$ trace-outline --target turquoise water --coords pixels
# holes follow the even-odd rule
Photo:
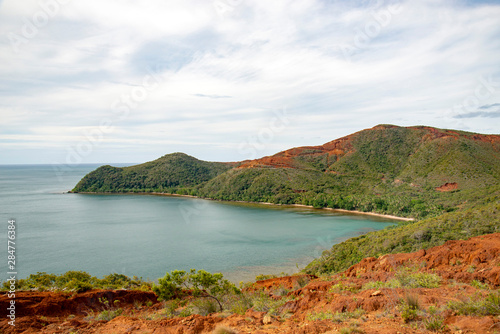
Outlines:
[[[250,279],[259,273],[294,272],[335,243],[352,236],[386,227],[394,222],[362,216],[342,215],[329,211],[298,208],[278,208],[261,205],[237,204],[187,198],[145,195],[87,195],[66,193],[87,173],[95,169],[99,165],[82,165],[69,168],[62,173],[57,173],[52,166],[41,165],[0,166],[0,197],[3,240],[7,241],[7,221],[12,218],[17,220],[16,263],[19,279],[36,272],[63,273],[69,270],[83,270],[99,277],[114,272],[154,279],[161,277],[169,270],[195,268],[215,272],[224,272],[231,280]],[[1,247],[1,276],[7,276],[7,247]]]

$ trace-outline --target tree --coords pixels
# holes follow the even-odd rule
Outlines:
[[[195,297],[206,298],[212,298],[219,304],[220,311],[224,311],[219,297],[225,293],[240,293],[234,284],[223,278],[223,274],[219,273],[212,274],[203,270],[199,270],[191,269],[190,272],[175,270],[168,273],[162,278],[159,279],[159,284],[153,286],[153,290],[161,300],[169,300],[177,298],[181,298],[188,295]]]

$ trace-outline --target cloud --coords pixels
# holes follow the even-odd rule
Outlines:
[[[274,111],[287,107],[290,123],[258,152],[261,156],[275,153],[277,149],[300,145],[316,145],[380,123],[418,124],[499,134],[500,127],[489,119],[498,116],[499,87],[493,85],[488,96],[483,92],[479,108],[455,113],[448,112],[474,93],[482,77],[500,78],[499,52],[500,6],[495,2],[403,1],[360,1],[352,2],[319,0],[233,1],[221,0],[225,7],[215,6],[221,2],[196,0],[149,1],[139,4],[134,1],[63,1],[45,25],[35,21],[45,11],[37,0],[5,0],[0,6],[0,29],[4,34],[0,44],[0,139],[0,163],[29,162],[50,162],[64,159],[64,151],[85,138],[84,132],[99,128],[101,122],[110,121],[115,130],[104,135],[100,144],[84,162],[110,162],[123,156],[113,153],[116,147],[130,147],[131,161],[141,161],[147,151],[148,158],[187,148],[200,159],[244,160],[237,146],[268,127]],[[38,161],[18,147],[27,147],[27,142],[41,149],[47,160]],[[32,35],[26,36],[28,24],[36,25]],[[16,46],[9,37],[16,35],[22,42]]]
[[[500,103],[494,103],[492,104],[483,105],[479,107],[478,106],[478,111],[466,113],[459,114],[454,116],[454,118],[458,119],[473,118],[500,118]]]
[[[224,99],[228,98],[232,98],[232,96],[214,95],[197,94],[194,94],[194,96],[208,98],[215,99],[219,99],[223,98]]]

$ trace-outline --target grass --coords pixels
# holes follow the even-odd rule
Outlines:
[[[254,310],[260,312],[265,312],[270,315],[274,316],[278,316],[280,308],[289,301],[293,300],[293,297],[282,297],[279,299],[274,299],[264,292],[259,291],[248,295],[251,300],[251,304]]]
[[[432,316],[429,318],[424,320],[424,325],[427,330],[435,332],[442,332],[445,330],[446,326],[444,325],[444,321],[443,317],[439,316]]]
[[[399,309],[401,316],[405,323],[407,323],[418,320],[420,317],[419,313],[420,307],[419,301],[417,296],[411,295],[407,295],[404,300],[400,303]]]
[[[470,284],[472,286],[478,289],[488,290],[489,289],[489,285],[485,283],[483,283],[477,280],[473,280]]]
[[[500,231],[500,192],[498,188],[493,195],[484,197],[485,204],[466,210],[447,213],[440,216],[411,223],[403,223],[398,226],[388,228],[350,239],[334,246],[329,250],[323,252],[322,256],[309,264],[305,269],[306,273],[318,275],[340,272],[359,262],[366,257],[379,257],[385,254],[398,253],[408,253],[444,244],[447,240],[461,240],[476,236],[493,233]]]
[[[107,275],[100,279],[89,274],[83,271],[69,271],[61,275],[49,274],[45,272],[38,272],[35,274],[31,274],[25,279],[16,280],[16,288],[20,291],[28,291],[34,289],[41,291],[61,291],[82,292],[94,289],[122,289],[150,291],[153,283],[149,282],[137,277],[130,278],[122,274],[114,274]],[[6,291],[10,290],[8,282],[4,282],[1,290]]]
[[[485,297],[478,295],[463,301],[456,301],[448,303],[448,308],[452,310],[456,313],[460,315],[470,315],[485,316],[489,315],[496,316],[500,315],[500,291],[496,291],[490,293]]]
[[[365,312],[361,307],[352,312],[334,312],[336,313],[328,312],[313,312],[307,315],[307,321],[329,320],[340,323],[344,322],[350,319],[358,319],[362,317],[365,313]]]
[[[105,310],[99,313],[95,318],[95,320],[99,321],[100,320],[109,321],[122,314],[123,311],[120,307],[119,309],[113,310]]]
[[[215,334],[236,334],[239,333],[235,330],[229,327],[220,325],[216,327],[212,333]]]
[[[438,288],[441,284],[442,278],[435,274],[431,273],[419,272],[416,267],[401,267],[396,273],[393,279],[391,279],[385,282],[379,281],[372,281],[367,283],[362,286],[362,290],[372,289],[391,288],[406,288],[410,289],[419,288]]]
[[[344,292],[358,293],[357,292],[361,289],[356,285],[351,283],[347,284],[341,282],[329,287],[331,288],[327,291],[330,293],[336,293],[341,294]]]

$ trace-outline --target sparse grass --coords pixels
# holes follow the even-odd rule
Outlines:
[[[378,281],[372,281],[367,283],[362,286],[362,290],[374,289],[387,288],[402,288],[401,283],[399,280],[395,279],[391,279],[386,282]]]
[[[360,290],[355,284],[351,283],[346,284],[342,282],[340,282],[330,287],[329,291],[327,292],[332,293],[336,293],[341,294],[346,291],[349,292],[353,293],[357,293]]]
[[[282,272],[278,275],[274,274],[262,274],[258,275],[255,277],[255,281],[259,281],[276,278],[288,276],[290,276],[288,273]]]
[[[277,296],[286,296],[290,291],[287,289],[282,285],[281,284],[278,288],[273,291],[273,294]]]
[[[229,295],[224,297],[222,302],[225,309],[230,311],[232,313],[243,315],[248,309],[252,307],[252,300],[250,296],[246,293],[242,293],[235,295]]]
[[[215,334],[237,334],[239,333],[235,330],[229,327],[220,325],[216,327],[212,333]]]
[[[438,332],[442,332],[445,328],[444,321],[443,317],[435,315],[429,318],[424,320],[424,324],[426,329],[430,331]]]
[[[306,286],[311,280],[308,276],[301,276],[294,282],[294,286],[295,290],[297,290]]]
[[[120,307],[119,309],[113,310],[105,310],[99,313],[95,319],[95,320],[99,321],[100,320],[109,321],[122,314],[123,311]]]
[[[387,281],[388,282],[375,281],[366,283],[362,286],[362,290],[372,289],[389,288],[436,288],[440,286],[442,280],[440,276],[430,273],[418,272],[416,268],[409,268],[405,267],[398,270],[394,278]]]
[[[353,333],[364,334],[365,332],[365,331],[355,326],[348,326],[350,327],[345,327],[340,329],[339,333],[342,334],[355,334]]]
[[[407,295],[404,300],[400,303],[399,310],[401,314],[401,316],[405,323],[407,323],[418,320],[420,318],[419,313],[420,307],[419,302],[417,297],[412,295]]]
[[[293,297],[282,297],[279,299],[274,299],[264,292],[260,291],[249,295],[251,299],[253,308],[256,311],[261,312],[265,312],[270,315],[275,316],[279,316],[279,309],[287,302],[293,299]]]
[[[439,288],[441,281],[441,277],[435,274],[430,273],[418,272],[416,268],[402,268],[395,274],[395,279],[399,281],[402,287],[409,288]]]
[[[472,286],[478,289],[488,290],[489,289],[489,285],[485,283],[483,283],[477,280],[473,280],[470,284]]]
[[[493,315],[493,316],[500,315],[500,292],[496,291],[491,293],[485,298],[478,295],[468,299],[464,301],[451,302],[448,304],[448,308],[461,315],[476,315],[480,316]]]
[[[197,314],[202,316],[206,316],[212,313],[214,313],[218,311],[218,304],[213,299],[209,298],[197,298],[192,301],[190,306],[192,311],[190,312],[193,314]]]
[[[344,322],[350,319],[358,319],[362,317],[365,313],[364,309],[359,308],[352,312],[334,312],[336,313],[328,312],[313,312],[307,315],[307,321],[329,320],[340,323]]]

